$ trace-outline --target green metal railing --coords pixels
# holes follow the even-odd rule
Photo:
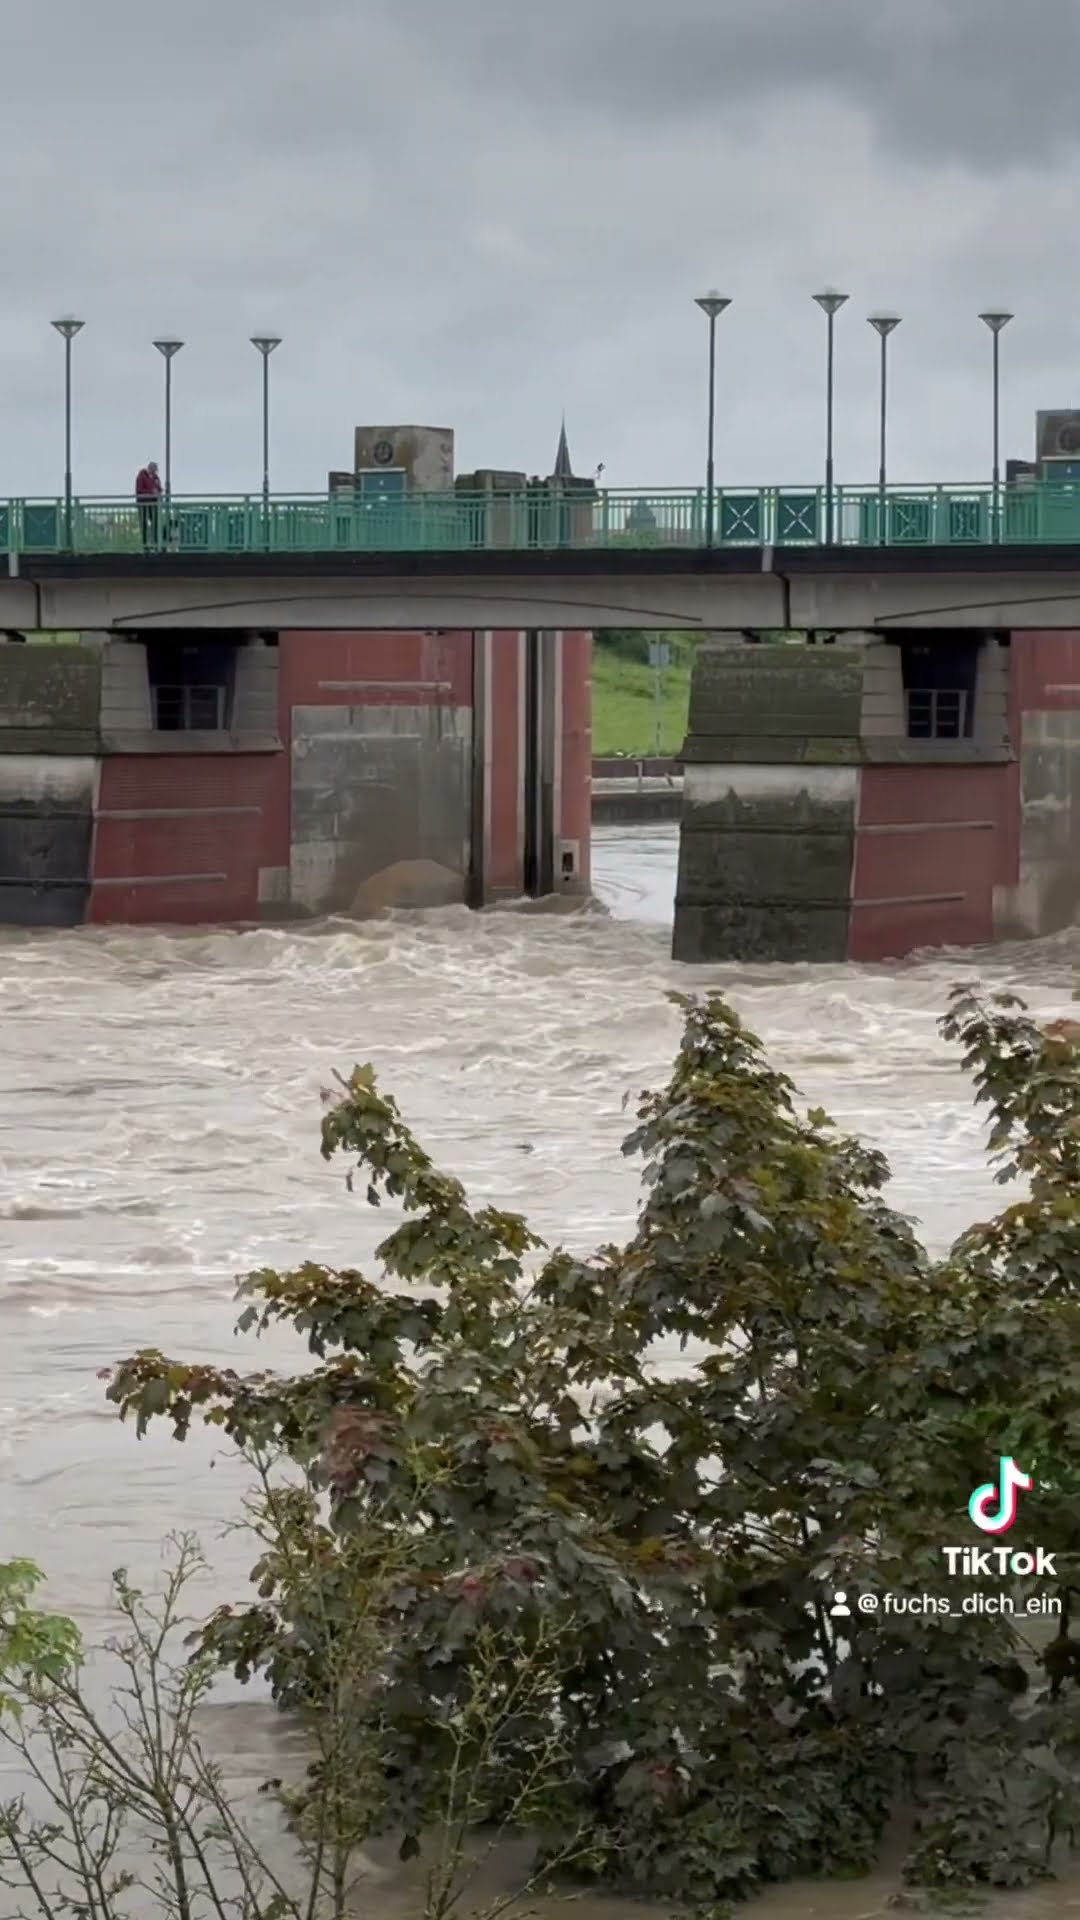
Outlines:
[[[62,498],[0,500],[0,556],[163,554],[331,554],[668,548],[702,548],[706,538],[705,491],[700,489],[578,492],[551,487],[508,493],[422,493],[365,501],[341,495],[272,498],[266,511],[260,495],[208,498],[179,496],[146,514],[130,499],[79,498],[73,502],[70,547]],[[1037,484],[1009,487],[942,485],[834,488],[834,541],[844,547],[969,547],[996,544],[1080,543],[1080,484]],[[718,488],[714,496],[714,544],[719,548],[822,545],[826,524],[824,488]]]

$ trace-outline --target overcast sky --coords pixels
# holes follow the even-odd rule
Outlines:
[[[266,328],[284,336],[272,363],[274,491],[322,489],[328,468],[350,465],[353,425],[416,421],[455,428],[458,471],[485,465],[549,472],[564,408],[575,467],[620,486],[697,484],[703,467],[707,327],[692,298],[715,285],[735,302],[718,326],[718,480],[816,482],[824,459],[824,319],[809,296],[832,284],[852,294],[837,324],[837,477],[871,481],[877,466],[876,340],[864,316],[885,307],[905,316],[892,342],[891,477],[912,481],[986,478],[990,464],[990,340],[976,316],[989,303],[1016,309],[1002,343],[1005,452],[1031,457],[1035,408],[1080,405],[1080,3],[1067,0],[40,0],[6,9],[0,83],[6,174],[1,210],[0,493],[55,493],[63,483],[62,348],[48,321],[71,309],[87,322],[75,345],[75,489],[127,493],[144,458],[162,455],[162,366],[150,340],[175,331],[188,342],[175,363],[174,484],[178,491],[242,490],[260,485],[260,369],[248,334]]]

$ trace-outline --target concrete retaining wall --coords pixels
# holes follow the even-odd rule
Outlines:
[[[681,777],[676,780],[618,780],[592,781],[592,819],[595,824],[645,824],[681,819],[683,811],[683,782]]]
[[[146,652],[138,641],[98,635],[93,645],[0,647],[0,923],[33,924],[93,921],[220,923],[466,901],[474,906],[527,891],[527,863],[535,885],[573,901],[589,891],[591,637],[584,632],[374,633],[314,629],[246,643],[237,652],[228,730],[204,733],[155,731]],[[525,785],[528,766],[538,777],[527,820]],[[536,727],[536,752],[528,750],[528,725]]]
[[[299,631],[281,635],[280,731],[288,749],[288,844],[284,852],[292,908],[311,914],[371,912],[385,907],[438,905],[467,899],[471,838],[472,634],[348,635]]]
[[[465,900],[469,866],[469,767],[471,707],[430,701],[422,705],[294,706],[292,710],[291,779],[290,900],[310,913],[357,913],[388,905],[419,906]]]
[[[609,756],[594,758],[592,762],[592,780],[668,779],[681,774],[681,762],[673,758]]]

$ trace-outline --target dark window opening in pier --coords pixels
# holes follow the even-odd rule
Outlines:
[[[906,718],[906,735],[912,739],[967,739],[973,734],[976,684],[981,636],[974,634],[946,634],[922,640],[904,639],[900,642]]]
[[[228,730],[231,718],[237,648],[235,642],[215,640],[183,641],[171,636],[151,639],[145,642],[153,727],[157,730],[173,732],[203,731],[212,732]]]

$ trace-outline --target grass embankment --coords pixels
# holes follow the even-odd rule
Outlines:
[[[654,670],[644,661],[625,657],[596,636],[593,654],[592,749],[594,757],[622,755],[633,757],[650,756],[657,752],[655,684]],[[661,674],[659,755],[671,756],[679,751],[685,738],[688,709],[692,644],[679,635],[671,635],[672,663]]]

